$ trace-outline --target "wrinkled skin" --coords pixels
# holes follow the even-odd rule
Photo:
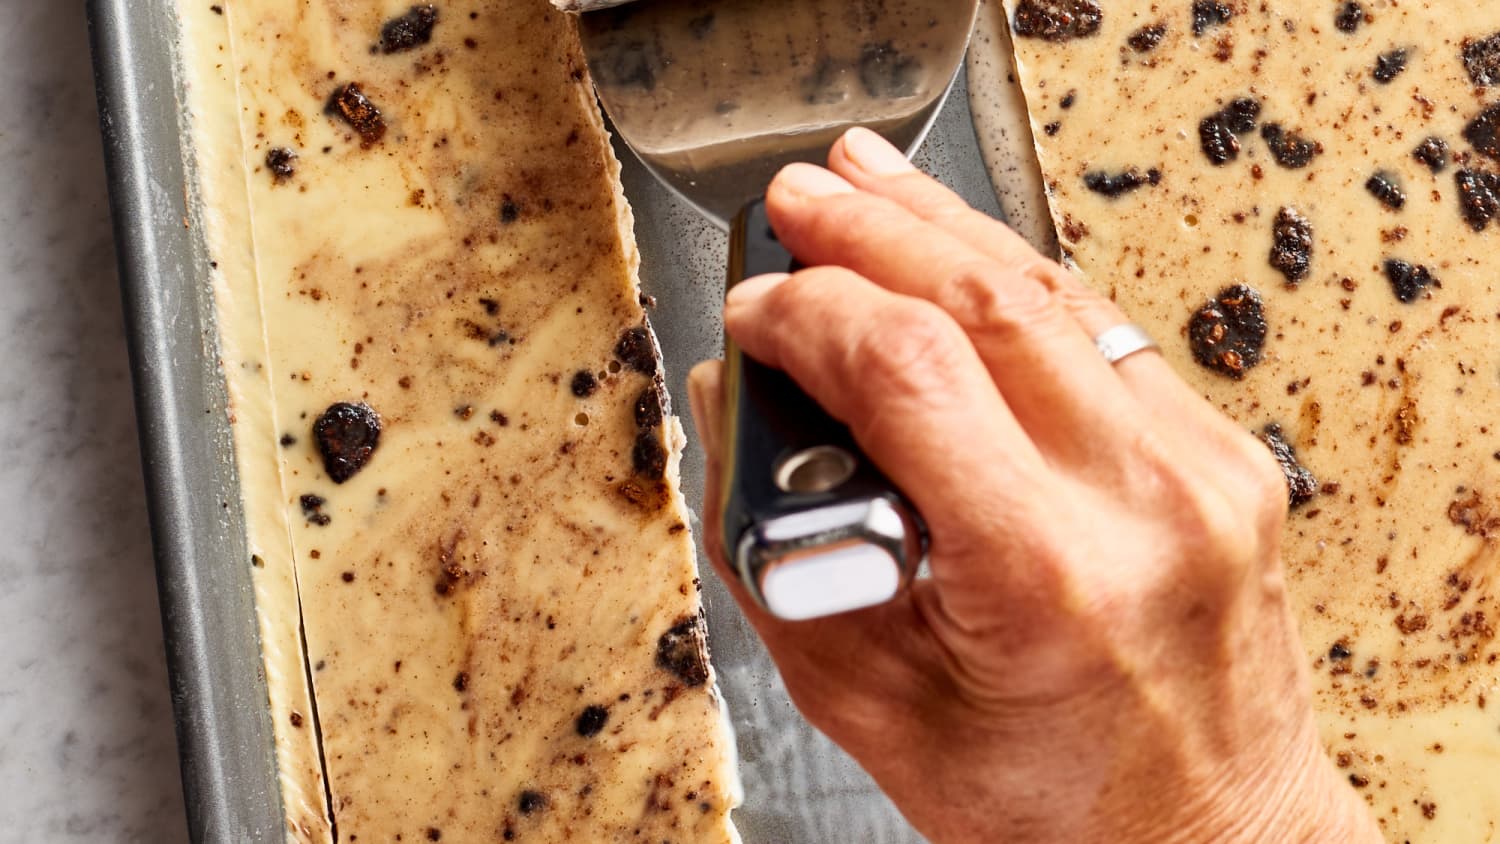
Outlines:
[[[863,764],[919,831],[935,842],[1380,842],[1363,802],[1327,760],[1315,731],[1304,656],[1286,600],[1278,547],[1288,505],[1285,480],[1264,446],[1201,399],[1154,353],[1136,354],[1112,368],[1090,339],[1126,319],[1121,313],[999,223],[970,209],[872,134],[855,131],[833,147],[829,170],[801,164],[782,172],[768,194],[770,217],[782,240],[812,269],[747,281],[730,294],[726,329],[749,355],[784,370],[836,417],[848,423],[868,455],[906,491],[931,524],[933,576],[887,606],[813,622],[783,623],[736,595],[768,646],[802,714]],[[689,392],[710,459],[707,547],[719,550],[718,460],[722,437],[721,363],[696,369]]]

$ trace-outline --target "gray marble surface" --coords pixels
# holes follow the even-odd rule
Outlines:
[[[176,842],[187,839],[162,644],[82,2],[8,2],[7,24],[0,32],[0,259],[0,620],[0,841]]]

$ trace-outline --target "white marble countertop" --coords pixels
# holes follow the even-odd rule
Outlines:
[[[5,620],[0,649],[0,838],[12,841],[177,842],[186,834],[117,283],[83,6],[82,2],[14,3],[0,37],[0,230],[0,471],[0,617]]]

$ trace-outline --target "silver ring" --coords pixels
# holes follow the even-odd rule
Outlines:
[[[1109,364],[1113,365],[1135,354],[1145,351],[1159,351],[1159,346],[1143,328],[1135,324],[1123,324],[1107,330],[1095,338],[1096,347]]]

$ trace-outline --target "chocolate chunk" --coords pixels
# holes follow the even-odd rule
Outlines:
[[[1259,101],[1248,97],[1242,97],[1232,101],[1220,112],[1230,130],[1236,133],[1249,133],[1255,130],[1262,106]]]
[[[596,393],[599,385],[596,376],[588,370],[579,370],[573,377],[570,385],[572,394],[579,398],[588,398]]]
[[[658,367],[657,354],[648,329],[638,326],[627,329],[620,337],[614,351],[616,358],[635,371],[648,375],[654,375]]]
[[[1353,0],[1349,0],[1340,9],[1335,18],[1335,27],[1342,32],[1352,34],[1366,21],[1366,13],[1361,4]]]
[[[1405,195],[1396,182],[1396,177],[1388,172],[1382,171],[1376,173],[1369,178],[1365,184],[1365,188],[1384,205],[1393,210],[1403,209],[1406,199]]]
[[[416,48],[429,42],[439,15],[435,6],[429,4],[421,6],[413,6],[406,14],[390,20],[384,24],[381,31],[380,48],[384,53],[389,54]]]
[[[1224,119],[1222,113],[1216,113],[1203,119],[1199,125],[1200,142],[1203,151],[1213,165],[1222,166],[1237,158],[1241,150],[1241,144]]]
[[[1195,0],[1192,9],[1192,28],[1194,35],[1200,36],[1209,30],[1227,23],[1233,18],[1234,11],[1229,5],[1211,0]]]
[[[331,517],[322,511],[326,502],[325,498],[314,494],[307,494],[300,497],[299,504],[308,523],[319,526],[326,526],[331,523]]]
[[[1446,142],[1441,138],[1433,136],[1425,139],[1413,150],[1413,157],[1425,165],[1435,173],[1440,173],[1446,168],[1448,161],[1449,148]]]
[[[1098,32],[1102,21],[1103,11],[1099,4],[1090,0],[1021,0],[1017,5],[1013,21],[1013,29],[1018,36],[1059,42],[1092,36]]]
[[[1389,84],[1406,69],[1408,60],[1408,51],[1403,48],[1396,48],[1378,56],[1373,71],[1373,77],[1379,84]]]
[[[1465,127],[1464,136],[1481,154],[1500,161],[1500,104],[1490,106]]]
[[[844,65],[825,55],[820,58],[806,77],[801,80],[800,87],[802,98],[808,105],[831,105],[841,101],[847,96],[840,84],[843,80]]]
[[[519,796],[517,805],[522,814],[530,814],[547,808],[549,802],[545,794],[532,790],[523,790]]]
[[[1332,645],[1328,653],[1328,658],[1333,661],[1343,661],[1352,658],[1352,653],[1348,648],[1347,644],[1341,640]]]
[[[1215,298],[1195,312],[1189,323],[1189,339],[1195,359],[1205,367],[1237,380],[1242,379],[1247,371],[1260,362],[1268,331],[1263,302],[1259,293],[1246,285],[1234,285],[1220,291]]]
[[[609,710],[602,706],[594,705],[585,708],[575,721],[575,728],[578,735],[585,738],[596,736],[603,730],[607,723],[609,715]]]
[[[1463,170],[1455,174],[1462,212],[1465,219],[1474,231],[1481,232],[1500,212],[1500,175],[1470,170]]]
[[[330,406],[316,421],[313,427],[314,439],[323,458],[325,470],[334,483],[343,484],[365,467],[378,445],[382,427],[380,416],[369,405],[340,402]]]
[[[596,57],[591,51],[589,65],[597,83],[602,87],[640,88],[647,92],[655,91],[655,68],[662,65],[659,49],[641,38],[617,42]],[[625,9],[603,13],[624,16],[632,14],[633,10]]]
[[[1313,246],[1313,231],[1310,222],[1293,208],[1284,206],[1278,213],[1273,225],[1273,245],[1270,255],[1271,266],[1283,274],[1289,284],[1295,284],[1306,278],[1309,273]]]
[[[1167,32],[1167,26],[1163,21],[1154,24],[1141,27],[1133,32],[1127,39],[1127,43],[1136,53],[1147,53],[1159,46]]]
[[[298,157],[297,153],[289,148],[281,147],[273,147],[266,153],[265,164],[272,175],[275,183],[279,184],[288,180],[294,176]]]
[[[517,221],[520,215],[520,210],[519,205],[508,196],[505,196],[502,201],[499,215],[501,223],[509,225]]]
[[[1302,137],[1299,133],[1286,131],[1279,123],[1268,123],[1261,127],[1260,134],[1267,143],[1276,162],[1283,167],[1290,169],[1299,169],[1308,165],[1323,149],[1322,144]]]
[[[1108,197],[1114,198],[1130,192],[1146,185],[1158,185],[1163,175],[1159,169],[1153,168],[1143,174],[1133,167],[1118,174],[1111,174],[1101,171],[1095,171],[1085,174],[1084,183],[1090,190]]]
[[[1273,423],[1263,429],[1260,438],[1269,449],[1281,468],[1288,485],[1290,508],[1294,509],[1303,505],[1312,500],[1318,492],[1319,485],[1313,474],[1298,462],[1295,450],[1284,438],[1281,425]]]
[[[705,684],[709,677],[706,642],[701,624],[696,616],[684,616],[659,638],[655,665],[677,677],[680,682],[689,687],[696,687]]]
[[[1480,87],[1488,87],[1500,84],[1500,31],[1483,39],[1466,39],[1462,46],[1462,57],[1464,66],[1474,85]]]
[[[1403,303],[1411,303],[1417,300],[1427,288],[1437,282],[1425,265],[1413,265],[1400,259],[1385,259],[1384,264],[1384,271],[1398,300]]]
[[[653,429],[638,432],[632,451],[632,465],[636,474],[649,480],[660,480],[664,478],[668,459],[668,455],[657,433]]]
[[[329,100],[326,109],[327,113],[339,117],[349,124],[362,139],[362,146],[368,148],[381,140],[388,129],[379,110],[362,90],[358,83],[350,82],[336,89]]]
[[[637,428],[644,431],[655,429],[662,424],[664,416],[662,395],[658,387],[654,383],[640,393],[634,405],[634,415]]]
[[[1254,131],[1261,109],[1260,102],[1251,98],[1238,98],[1220,110],[1203,119],[1199,126],[1200,141],[1203,151],[1210,161],[1217,166],[1223,165],[1237,158],[1242,147],[1237,135]]]
[[[890,41],[879,44],[868,44],[863,47],[859,63],[859,77],[864,90],[872,99],[898,99],[913,96],[921,82],[922,66],[918,59],[900,53]]]

